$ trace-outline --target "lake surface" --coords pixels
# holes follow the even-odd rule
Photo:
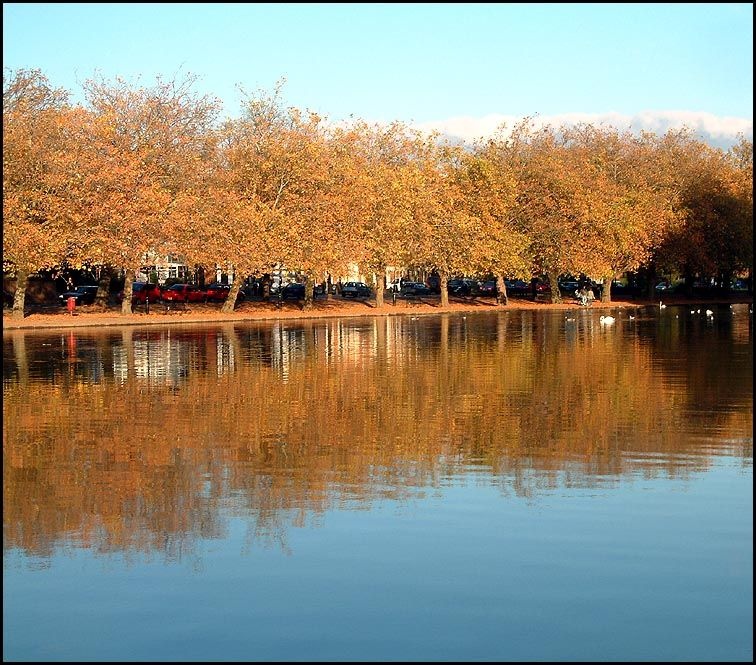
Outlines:
[[[753,324],[748,305],[715,307],[713,318],[681,306],[617,311],[614,325],[600,325],[599,311],[523,312],[294,321],[280,323],[3,333],[3,660],[456,660],[753,661]]]

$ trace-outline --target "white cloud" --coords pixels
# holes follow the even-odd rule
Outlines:
[[[651,131],[660,135],[671,129],[687,127],[694,131],[700,138],[718,147],[726,149],[736,143],[739,133],[752,140],[753,132],[753,119],[727,116],[717,116],[711,113],[690,111],[646,111],[633,115],[614,113],[595,114],[587,113],[571,113],[548,116],[533,116],[533,123],[535,127],[550,125],[555,128],[580,123],[609,126],[622,130],[638,131],[643,130]],[[416,128],[426,131],[437,131],[450,139],[469,143],[479,138],[488,137],[504,124],[505,131],[513,128],[524,119],[520,116],[513,116],[490,114],[482,117],[463,116],[416,124]]]

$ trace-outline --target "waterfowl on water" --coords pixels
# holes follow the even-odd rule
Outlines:
[[[606,316],[602,315],[599,320],[601,324],[610,324],[614,322],[615,318],[612,316]]]
[[[666,308],[667,306],[660,301],[659,304],[659,308],[662,309]]]
[[[707,308],[706,312],[705,312],[707,316],[712,317],[713,317],[714,312],[712,310],[708,309]]]

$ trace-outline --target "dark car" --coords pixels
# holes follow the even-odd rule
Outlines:
[[[548,281],[537,280],[536,285],[536,294],[545,294],[551,292],[551,287]]]
[[[505,280],[505,284],[508,296],[526,296],[531,294],[531,287],[529,283],[519,279],[513,280]]]
[[[400,296],[422,296],[431,295],[431,291],[425,284],[418,282],[408,282],[404,281],[400,290]]]
[[[59,296],[59,300],[62,305],[66,305],[69,297],[75,298],[76,305],[86,305],[94,303],[99,286],[95,285],[81,285],[76,287],[71,291],[67,291]]]
[[[132,304],[145,304],[148,299],[151,304],[157,302],[161,299],[162,291],[160,285],[142,282],[134,282],[132,286]],[[122,302],[125,293],[122,290],[117,297],[118,301]]]
[[[496,296],[498,292],[497,286],[495,280],[487,280],[480,283],[479,288],[479,294],[482,296]]]
[[[367,298],[371,296],[371,291],[367,284],[360,282],[347,282],[342,285],[341,293],[343,297],[362,298]]]
[[[574,296],[580,286],[578,281],[573,279],[564,279],[558,281],[559,290],[561,294],[567,296]]]
[[[287,284],[280,289],[279,294],[280,298],[285,299],[294,299],[296,300],[303,299],[305,295],[305,285],[302,283],[292,282]]]
[[[162,298],[163,302],[180,302],[184,303],[193,302],[204,302],[206,299],[206,292],[202,289],[196,286],[188,284],[174,284],[162,290]]]
[[[473,280],[463,279],[452,279],[447,282],[447,290],[451,295],[460,296],[470,296],[473,292]]]
[[[230,291],[231,286],[224,284],[212,283],[205,288],[207,302],[225,302]]]
[[[732,280],[731,285],[731,289],[739,291],[748,289],[748,283],[746,279],[737,278]]]

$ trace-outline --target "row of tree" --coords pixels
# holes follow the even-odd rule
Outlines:
[[[371,125],[361,120],[339,125],[282,103],[280,83],[270,92],[246,93],[239,117],[221,120],[219,101],[193,92],[193,76],[143,87],[120,80],[91,79],[83,84],[85,103],[72,104],[67,91],[54,88],[38,69],[3,73],[3,267],[18,277],[13,316],[23,316],[25,287],[30,274],[53,266],[95,264],[126,272],[123,313],[130,313],[132,279],[148,252],[183,254],[193,265],[231,267],[238,276],[268,273],[276,263],[301,270],[307,278],[305,308],[311,305],[314,284],[326,274],[345,274],[355,262],[363,273],[384,274],[389,265],[438,271],[443,305],[447,303],[446,280],[457,274],[496,274],[506,304],[505,278],[546,274],[554,287],[560,274],[585,274],[606,284],[630,270],[716,275],[727,283],[733,274],[753,269],[752,141],[743,138],[727,153],[696,139],[690,130],[635,134],[588,124],[558,128],[538,128],[528,117],[510,131],[506,127],[471,146],[454,145],[401,124]],[[236,279],[223,309],[233,309],[242,280]],[[383,279],[377,279],[376,301],[383,304]]]

